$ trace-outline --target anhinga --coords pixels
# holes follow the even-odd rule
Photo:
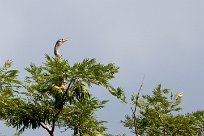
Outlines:
[[[57,41],[54,48],[54,55],[59,58],[60,63],[62,60],[61,56],[58,50],[61,45],[67,41],[69,40],[66,38],[62,38],[58,40]],[[63,77],[59,77],[61,76],[57,77],[59,78],[57,82],[56,82],[54,86],[56,89],[64,91],[65,89],[65,87],[63,83]]]
[[[58,50],[61,45],[67,41],[69,40],[66,38],[62,38],[58,40],[55,45],[54,50],[54,55],[57,57],[61,57],[61,56]]]

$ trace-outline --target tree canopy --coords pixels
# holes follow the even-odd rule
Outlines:
[[[46,54],[45,57],[45,62],[42,62],[42,65],[38,66],[32,63],[25,69],[28,73],[22,82],[18,78],[19,71],[11,69],[12,61],[8,60],[0,69],[0,119],[4,121],[7,126],[11,126],[17,129],[19,133],[13,134],[16,136],[21,134],[27,129],[36,129],[40,127],[44,128],[49,134],[50,136],[54,136],[55,128],[61,128],[66,133],[67,129],[73,132],[73,136],[114,136],[106,133],[107,129],[104,124],[107,121],[100,120],[95,116],[96,111],[104,107],[108,100],[100,100],[89,92],[93,85],[102,86],[111,94],[122,102],[126,103],[125,95],[123,89],[120,87],[115,87],[110,84],[110,82],[118,72],[119,68],[112,63],[106,65],[99,63],[97,63],[95,59],[85,59],[72,65],[69,64],[68,60],[60,58],[62,56],[51,57]],[[190,136],[195,135],[202,136],[204,133],[204,111],[200,110],[191,112],[185,114],[181,114],[182,108],[180,105],[182,101],[182,93],[178,92],[174,94],[168,89],[162,89],[161,84],[160,84],[153,90],[151,95],[144,95],[140,96],[141,86],[137,94],[133,94],[131,98],[131,114],[127,114],[121,123],[131,131],[134,135],[139,136],[143,135],[148,136],[160,135],[165,136],[169,135],[176,136]]]
[[[161,84],[160,84],[153,90],[152,95],[142,95],[142,97],[139,96],[139,94],[134,94],[131,99],[133,107],[131,108],[132,110],[132,114],[130,115],[126,115],[124,121],[120,121],[124,124],[124,126],[129,128],[133,134],[134,133],[137,136],[141,135],[150,136],[156,135],[169,136],[169,135],[174,136],[189,136],[196,135],[200,136],[204,134],[204,111],[197,111],[190,113],[183,114],[179,114],[179,112],[183,109],[179,106],[181,103],[183,93],[179,92],[175,93],[177,94],[170,93],[169,89],[163,89],[161,88]]]
[[[34,64],[30,64],[30,66],[24,69],[29,73],[21,83],[17,78],[18,70],[9,70],[12,61],[7,61],[1,69],[0,91],[2,99],[0,106],[4,108],[0,108],[0,118],[6,121],[7,125],[17,128],[21,132],[29,128],[35,129],[41,127],[42,127],[52,136],[54,136],[55,127],[63,127],[65,131],[69,129],[73,130],[73,135],[85,135],[83,134],[92,135],[101,134],[105,132],[106,128],[103,124],[106,121],[97,120],[95,113],[96,110],[104,107],[104,104],[108,102],[108,100],[103,100],[101,101],[91,95],[88,89],[93,85],[103,86],[114,96],[115,96],[123,102],[125,102],[125,96],[122,89],[120,87],[114,88],[109,82],[118,71],[118,67],[111,63],[106,65],[101,64],[96,62],[95,59],[85,59],[79,63],[75,63],[72,67],[67,60],[62,59],[59,57],[50,57],[49,55],[45,55],[46,61],[41,66],[37,66]]]

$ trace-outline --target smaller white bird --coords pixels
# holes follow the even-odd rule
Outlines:
[[[54,54],[57,58],[59,56],[60,58],[61,56],[58,50],[61,45],[67,41],[68,41],[68,38],[62,38],[58,40],[55,45],[54,50]]]

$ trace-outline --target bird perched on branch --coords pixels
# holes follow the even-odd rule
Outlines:
[[[55,45],[54,50],[54,55],[57,57],[61,57],[61,56],[58,50],[61,45],[67,41],[69,40],[66,38],[62,38],[58,40]]]
[[[62,38],[58,40],[57,41],[54,48],[54,54],[57,58],[57,60],[59,60],[60,64],[62,62],[62,58],[58,50],[60,46],[66,42],[67,41],[69,40],[66,38]],[[53,89],[56,90],[58,90],[60,92],[64,91],[66,87],[65,86],[63,82],[63,78],[64,77],[61,76],[57,77],[56,83],[53,85]]]

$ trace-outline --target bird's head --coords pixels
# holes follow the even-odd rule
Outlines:
[[[57,41],[54,48],[54,52],[55,56],[61,56],[58,51],[58,49],[61,45],[67,41],[68,41],[68,38],[62,38],[58,40]]]
[[[59,39],[56,43],[56,45],[61,45],[67,41],[68,41],[68,38],[63,38]]]

